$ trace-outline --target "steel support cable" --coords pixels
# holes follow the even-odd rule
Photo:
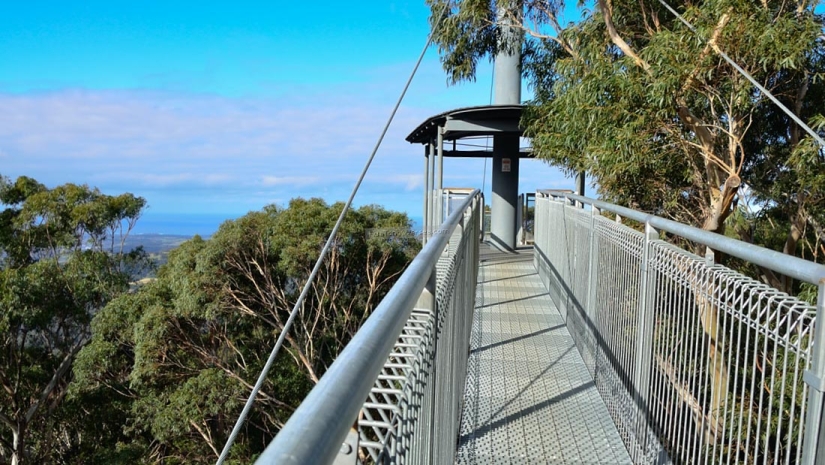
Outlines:
[[[752,77],[749,73],[742,68],[723,51],[713,43],[712,46],[713,50],[736,70],[746,78],[793,120],[818,142],[821,148],[825,149],[825,141],[818,134],[782,103],[769,91]],[[664,0],[657,0],[689,29],[701,39],[706,42],[707,41],[699,32],[696,28]]]
[[[230,450],[247,417],[257,395],[260,390],[273,363],[277,356],[285,338],[289,331],[297,315],[326,256],[333,243],[339,229],[368,171],[385,136],[432,41],[435,33],[439,27],[447,11],[447,3],[433,26],[431,32],[401,93],[395,104],[371,153],[320,254],[279,336],[235,425],[215,465],[222,465],[228,456]]]

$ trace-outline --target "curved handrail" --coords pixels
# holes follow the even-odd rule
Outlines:
[[[331,463],[338,453],[361,408],[426,284],[459,221],[473,201],[480,193],[475,189],[436,231],[371,315],[312,390],[256,462],[260,464],[318,464]]]

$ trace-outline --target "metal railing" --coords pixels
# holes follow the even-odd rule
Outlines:
[[[478,251],[483,202],[477,189],[466,197],[429,239],[425,246],[259,458],[258,464],[314,464],[362,462],[412,464],[453,463],[460,418],[478,267]]]
[[[823,266],[644,213],[566,193],[539,190],[536,206],[535,263],[540,275],[562,314],[635,463],[815,463],[825,458],[817,455],[822,414],[823,370],[825,347],[812,343],[822,339],[823,329],[815,326],[817,311],[823,309]],[[659,239],[664,232],[819,287],[818,303],[816,307],[713,262],[713,255],[699,256]],[[624,218],[638,222],[644,233],[619,223]],[[619,222],[601,215],[605,210],[614,213]]]

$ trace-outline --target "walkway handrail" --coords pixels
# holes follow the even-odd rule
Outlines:
[[[339,452],[365,401],[399,337],[428,281],[431,277],[454,231],[461,222],[468,209],[480,209],[479,192],[475,189],[430,238],[427,243],[360,329],[261,455],[256,463],[299,464],[330,464]]]
[[[710,248],[772,270],[801,281],[816,285],[825,284],[825,265],[820,264],[744,242],[678,222],[605,202],[569,193],[556,194],[550,191],[538,191],[542,193],[548,193],[555,197],[561,197],[619,215],[624,218],[630,219],[643,224],[647,223],[658,230],[667,232],[704,245]]]

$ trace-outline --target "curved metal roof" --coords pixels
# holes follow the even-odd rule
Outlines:
[[[422,123],[407,136],[406,140],[411,143],[427,143],[436,137],[438,127],[445,127],[444,140],[453,140],[472,135],[486,135],[506,133],[521,135],[522,131],[519,124],[524,106],[520,105],[492,105],[458,108],[432,116]],[[455,121],[455,124],[448,124],[449,121]]]

